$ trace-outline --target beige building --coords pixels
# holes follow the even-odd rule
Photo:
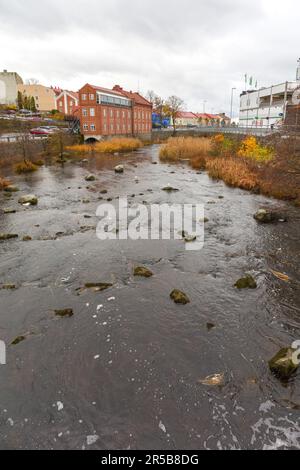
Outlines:
[[[56,95],[53,89],[39,84],[23,85],[18,85],[18,90],[24,95],[32,97],[35,99],[35,104],[37,110],[42,112],[49,111],[56,109]]]
[[[16,105],[17,101],[18,86],[23,84],[23,79],[15,72],[9,72],[6,70],[2,71],[4,72],[0,72],[0,104],[5,105]]]

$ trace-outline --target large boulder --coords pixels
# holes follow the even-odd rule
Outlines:
[[[282,380],[288,380],[297,370],[299,366],[294,360],[295,349],[289,348],[282,348],[269,362],[269,367],[272,373],[278,378]]]
[[[25,195],[19,198],[18,202],[23,205],[36,205],[38,204],[38,200],[37,196],[36,196],[32,194],[28,194],[30,195]]]
[[[285,222],[287,221],[286,217],[279,213],[274,211],[270,211],[266,209],[259,209],[254,215],[254,219],[258,222],[264,224],[278,222]]]

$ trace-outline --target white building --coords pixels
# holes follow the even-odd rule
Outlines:
[[[17,73],[13,72],[9,72],[6,70],[2,71],[4,72],[0,72],[0,104],[5,105],[17,105],[18,84],[19,85],[23,84],[23,80]]]
[[[300,60],[299,58],[297,72],[296,81],[286,82],[266,88],[262,88],[258,90],[246,91],[241,94],[240,101],[240,117],[239,115],[240,126],[245,127],[274,127],[281,125],[286,115],[286,109],[287,105],[292,104],[292,98],[295,91],[300,85]]]

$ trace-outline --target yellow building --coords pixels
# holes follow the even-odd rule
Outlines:
[[[36,109],[41,112],[50,111],[56,108],[56,97],[55,93],[52,88],[47,87],[39,84],[35,84],[27,85],[21,84],[23,85],[18,85],[18,90],[24,95],[28,97],[33,97],[35,100]]]

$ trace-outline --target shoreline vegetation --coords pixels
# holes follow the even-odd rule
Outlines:
[[[279,199],[292,201],[296,206],[300,207],[300,160],[295,151],[296,145],[293,139],[257,139],[252,136],[242,138],[238,136],[230,137],[220,134],[213,137],[171,137],[160,148],[160,161],[165,162],[173,162],[188,161],[192,168],[196,170],[205,170],[211,178],[222,180],[229,186],[251,191]],[[46,141],[34,142],[25,140],[17,143],[0,143],[0,168],[5,168],[11,166],[14,173],[18,174],[34,172],[47,161],[61,163],[83,156],[91,156],[104,153],[111,154],[128,153],[139,149],[148,144],[134,138],[113,138],[109,140],[92,144],[78,144],[78,138],[58,133]],[[4,190],[9,184],[8,180],[0,172],[0,190]]]
[[[160,160],[167,162],[189,161],[190,165],[196,170],[206,170],[210,178],[222,180],[229,186],[248,190],[278,199],[293,201],[296,206],[300,206],[300,161],[287,143],[270,141],[262,142],[251,136],[244,138],[228,137],[221,134],[212,138],[198,137],[172,137],[160,149]]]
[[[100,142],[93,144],[82,144],[67,146],[65,151],[69,152],[82,154],[87,153],[124,153],[133,151],[143,147],[143,143],[139,139],[133,138],[112,138],[112,139]]]

